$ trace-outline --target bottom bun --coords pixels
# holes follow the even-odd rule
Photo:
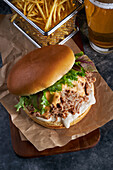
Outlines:
[[[40,120],[35,117],[31,115],[27,108],[25,108],[25,111],[30,118],[37,123],[45,127],[53,129],[62,129],[66,128],[63,124],[62,122],[55,122],[51,121],[45,122],[47,121]],[[70,127],[74,125],[84,118],[87,114],[89,111],[91,107],[91,105],[90,105],[87,110],[83,113],[70,123]]]

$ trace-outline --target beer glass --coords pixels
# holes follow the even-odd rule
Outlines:
[[[86,15],[87,19],[88,27],[89,41],[92,48],[96,51],[102,53],[108,53],[113,52],[113,0],[84,0],[85,6]]]

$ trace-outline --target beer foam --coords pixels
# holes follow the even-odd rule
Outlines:
[[[91,3],[98,7],[105,9],[113,9],[113,3],[107,3],[112,1],[105,0],[107,1],[102,2],[95,0],[89,0]]]

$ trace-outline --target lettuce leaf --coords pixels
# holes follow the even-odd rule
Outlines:
[[[83,67],[85,71],[92,72],[98,72],[95,66],[95,64],[91,61],[87,55],[83,55],[85,54],[81,51],[80,53],[76,54],[75,55],[75,64],[78,63]],[[76,69],[76,68],[75,67],[75,69]]]
[[[50,105],[46,97],[46,91],[44,90],[43,92],[41,105],[40,112],[41,114],[45,113],[46,109],[45,107]]]
[[[21,107],[23,110],[25,110],[25,109],[24,105],[25,106],[31,105],[31,100],[30,102],[29,97],[23,96],[22,95],[19,99],[19,101],[17,105],[15,105],[16,110],[19,111]]]

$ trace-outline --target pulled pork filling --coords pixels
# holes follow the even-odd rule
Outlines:
[[[63,90],[61,93],[60,101],[62,101],[56,105],[57,106],[52,105],[51,110],[50,109],[52,115],[54,115],[57,121],[58,116],[59,117],[64,118],[64,120],[67,116],[69,112],[74,115],[75,113],[79,113],[79,109],[83,100],[86,100],[84,101],[88,100],[87,96],[83,96],[83,97],[78,95],[77,92],[76,92],[72,90]]]
[[[79,114],[79,111],[81,106],[83,102],[87,102],[89,98],[88,97],[92,87],[92,82],[93,84],[96,80],[96,78],[94,77],[92,77],[92,73],[88,72],[86,72],[86,76],[84,77],[82,77],[78,76],[78,80],[77,81],[73,81],[73,87],[70,87],[66,85],[62,85],[62,91],[58,92],[53,92],[53,94],[49,94],[51,93],[47,92],[46,96],[50,104],[51,105],[46,107],[46,112],[43,114],[42,114],[39,112],[33,112],[33,107],[27,107],[27,108],[32,115],[36,117],[44,118],[45,119],[49,119],[50,117],[54,117],[56,122],[58,119],[58,117],[63,118],[65,119],[68,115],[70,112],[73,116],[74,115],[77,113]]]

